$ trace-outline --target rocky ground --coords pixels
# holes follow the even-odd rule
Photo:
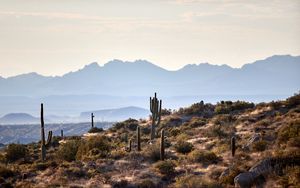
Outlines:
[[[24,145],[13,144],[0,151],[0,187],[184,187],[192,188],[205,187],[232,187],[236,186],[245,187],[257,186],[268,187],[300,187],[300,154],[299,150],[300,144],[300,95],[298,94],[283,101],[256,104],[241,102],[222,101],[215,105],[199,102],[187,108],[182,108],[176,111],[163,110],[161,123],[156,129],[156,137],[153,141],[149,141],[151,120],[137,120],[129,119],[123,122],[116,123],[113,127],[105,131],[101,130],[92,130],[82,136],[64,137],[66,138],[54,137],[50,145],[47,149],[46,161],[41,161],[39,143]],[[165,161],[160,160],[160,139],[161,130],[165,130]],[[141,135],[141,151],[137,151],[137,127],[140,127]],[[234,137],[236,145],[235,155],[233,157],[231,142]],[[128,144],[131,140],[132,146],[130,152]]]

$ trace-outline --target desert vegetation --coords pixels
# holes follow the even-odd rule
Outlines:
[[[43,106],[41,106],[41,142],[24,145],[20,144],[10,144],[0,151],[0,187],[143,187],[147,188],[156,187],[177,187],[181,188],[216,187],[232,187],[236,186],[245,187],[257,186],[274,187],[297,187],[300,183],[300,151],[300,93],[285,100],[268,103],[255,104],[241,101],[221,101],[215,105],[205,103],[201,101],[186,108],[181,108],[176,111],[162,109],[162,100],[158,100],[156,93],[150,100],[151,116],[149,120],[141,120],[129,119],[125,121],[115,123],[111,128],[104,130],[95,126],[93,120],[93,114],[91,114],[91,130],[81,136],[54,136],[50,130],[46,140],[44,128],[48,126],[43,120]]]

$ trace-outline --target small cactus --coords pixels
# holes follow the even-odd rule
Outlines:
[[[137,150],[140,151],[141,151],[141,143],[140,132],[140,128],[138,125],[137,130]]]
[[[165,145],[164,136],[164,132],[165,132],[163,128],[161,131],[161,135],[160,150],[160,159],[163,160],[165,159]]]
[[[236,149],[236,138],[233,136],[231,139],[231,149],[232,157],[234,157]]]
[[[154,98],[150,97],[150,110],[152,114],[152,118],[151,133],[151,139],[152,141],[155,137],[155,128],[160,124],[161,116],[161,112],[162,100],[158,100],[156,96],[156,92]]]
[[[91,126],[93,129],[94,125],[94,117],[95,117],[93,113],[91,113]]]

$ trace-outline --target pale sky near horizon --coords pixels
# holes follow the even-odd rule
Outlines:
[[[126,61],[132,61],[138,59],[144,59],[169,70],[176,70],[187,64],[197,64],[205,62],[213,64],[226,64],[233,67],[240,67],[245,64],[277,54],[283,54],[300,55],[300,0],[208,0],[107,0],[8,0],[0,0],[0,76],[5,77],[30,72],[37,72],[44,75],[61,75],[68,72],[77,70],[92,62],[98,62],[101,66],[111,59],[120,59]]]

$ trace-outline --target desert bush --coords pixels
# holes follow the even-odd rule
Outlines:
[[[286,103],[287,107],[292,108],[298,106],[300,103],[300,92],[294,95],[295,96],[289,97],[286,101]]]
[[[296,137],[294,138],[290,138],[287,144],[289,147],[296,147],[300,148],[300,137]]]
[[[189,152],[188,158],[190,161],[195,162],[202,163],[207,165],[210,164],[214,164],[218,162],[219,160],[219,159],[215,153],[214,152],[206,151],[195,150],[190,153]]]
[[[278,133],[278,137],[279,143],[285,143],[291,139],[291,138],[295,138],[300,136],[300,119],[298,119],[291,122],[285,126],[284,126],[280,129]]]
[[[19,144],[9,144],[5,150],[6,154],[6,159],[8,162],[12,162],[25,157],[28,153],[28,151],[25,145]]]
[[[108,156],[109,153],[111,149],[111,145],[109,140],[107,137],[103,136],[94,136],[96,137],[91,137],[86,140],[81,142],[78,148],[78,153],[77,151],[76,157],[77,159],[81,159],[85,156],[94,156],[96,155],[101,158]]]
[[[243,111],[247,109],[252,108],[255,106],[254,103],[250,103],[242,101],[238,101],[234,102],[230,101],[221,101],[219,104],[218,102],[215,108],[215,113],[218,114],[227,114],[231,113],[235,111]]]
[[[152,161],[156,161],[160,160],[160,145],[157,143],[149,146],[144,150],[143,151],[143,152],[145,156],[146,157]]]
[[[261,141],[255,142],[253,144],[253,150],[256,151],[263,151],[267,148],[267,144],[268,144],[266,141],[262,140]]]
[[[80,144],[82,142],[79,140],[71,140],[59,146],[59,148],[57,152],[57,157],[62,160],[69,161],[74,161],[76,159],[76,155]]]
[[[188,127],[193,128],[200,127],[206,124],[207,122],[207,120],[205,118],[193,117],[188,124]]]
[[[105,131],[103,129],[103,128],[94,127],[92,128],[87,132],[90,133],[97,133]]]
[[[164,160],[166,161],[160,161],[155,164],[155,167],[161,174],[169,176],[173,174],[174,174],[176,165],[175,164],[173,161],[169,160]]]
[[[204,104],[204,103],[202,100],[201,102],[193,104],[189,107],[185,108],[181,108],[178,110],[178,114],[185,115],[195,115],[207,118],[212,117],[214,112],[214,106],[211,104]]]
[[[191,152],[193,148],[193,145],[191,143],[181,140],[179,140],[174,146],[177,152],[185,154]]]
[[[118,159],[120,159],[126,156],[127,152],[126,154],[126,151],[122,150],[115,150],[110,153],[110,157],[117,160]]]
[[[179,128],[175,127],[176,128],[171,128],[170,133],[171,136],[176,136],[180,134],[181,132],[181,130]]]
[[[180,177],[176,178],[175,187],[178,188],[221,188],[222,186],[215,182],[210,182],[206,180],[203,179],[203,177],[201,177],[194,175],[187,175]]]
[[[85,177],[87,175],[85,171],[81,168],[77,167],[70,167],[67,169],[65,169],[65,174],[72,179]]]
[[[7,178],[12,177],[14,176],[14,172],[8,168],[2,165],[0,165],[0,177],[5,178],[3,179]]]
[[[137,185],[138,188],[156,188],[157,187],[154,182],[150,179],[146,179],[144,180],[143,180],[139,183]]]
[[[211,137],[226,138],[228,137],[228,135],[225,131],[225,129],[224,131],[225,127],[218,125],[214,125],[210,127],[205,131],[205,135],[208,137]]]
[[[120,130],[125,129],[126,131],[126,129],[131,131],[135,131],[138,125],[138,121],[134,119],[129,118],[129,119],[122,122],[118,122],[113,125],[109,130],[114,131],[114,132]]]

